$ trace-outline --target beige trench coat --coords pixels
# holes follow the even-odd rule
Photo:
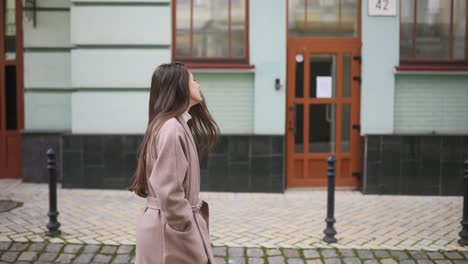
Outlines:
[[[136,264],[215,264],[209,237],[209,212],[207,203],[199,200],[200,182],[200,172],[199,161],[196,146],[190,130],[184,119],[181,115],[177,118],[172,118],[165,122],[154,141],[148,147],[147,159],[148,195],[144,211],[138,220],[136,234]]]

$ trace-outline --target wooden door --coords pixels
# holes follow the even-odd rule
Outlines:
[[[287,124],[286,128],[287,146],[287,187],[304,186],[327,186],[327,157],[333,155],[337,158],[336,169],[336,186],[358,186],[361,160],[361,152],[359,127],[360,95],[360,43],[354,39],[333,38],[313,39],[296,38],[288,40],[287,111]]]
[[[22,0],[1,0],[0,3],[0,99],[0,178],[12,178],[21,177],[21,143],[20,130],[24,128],[23,108],[23,69],[22,26]]]

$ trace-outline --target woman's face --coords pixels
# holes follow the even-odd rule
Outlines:
[[[190,107],[199,103],[203,100],[201,95],[200,86],[194,79],[194,78],[191,72],[189,70],[189,76],[190,74],[189,80],[190,98]]]

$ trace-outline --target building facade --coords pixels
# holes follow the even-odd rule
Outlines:
[[[172,0],[39,0],[33,1],[3,0],[2,37],[2,97],[0,127],[0,177],[20,177],[25,181],[47,181],[45,149],[51,146],[56,150],[62,187],[105,188],[126,188],[136,164],[136,154],[147,124],[147,107],[151,75],[156,66],[164,62],[183,61],[192,71],[222,132],[222,139],[216,150],[201,160],[202,191],[263,192],[280,192],[293,187],[326,187],[327,157],[336,156],[337,186],[361,189],[362,193],[392,194],[461,195],[463,159],[468,159],[468,84],[467,3],[463,0],[322,0]],[[16,19],[9,19],[12,8]]]

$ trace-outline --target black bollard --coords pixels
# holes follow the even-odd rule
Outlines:
[[[327,213],[327,217],[325,221],[327,225],[324,231],[325,236],[323,239],[324,242],[331,243],[335,243],[338,241],[335,237],[336,233],[337,233],[333,225],[336,222],[334,216],[334,205],[335,183],[335,164],[336,160],[334,156],[330,156],[327,161],[328,161],[328,190]]]
[[[49,222],[46,227],[50,230],[46,232],[46,236],[56,236],[61,234],[61,231],[59,230],[60,224],[57,220],[59,213],[57,210],[57,183],[56,166],[55,151],[50,147],[47,151],[48,160],[47,161],[47,167],[49,174],[49,210],[48,214],[49,218]]]
[[[461,238],[458,242],[461,245],[468,245],[468,160],[464,160],[464,168],[463,172],[464,176],[464,184],[463,182],[464,190],[464,195],[463,214],[463,218],[461,222],[462,227],[462,231],[458,233]]]

